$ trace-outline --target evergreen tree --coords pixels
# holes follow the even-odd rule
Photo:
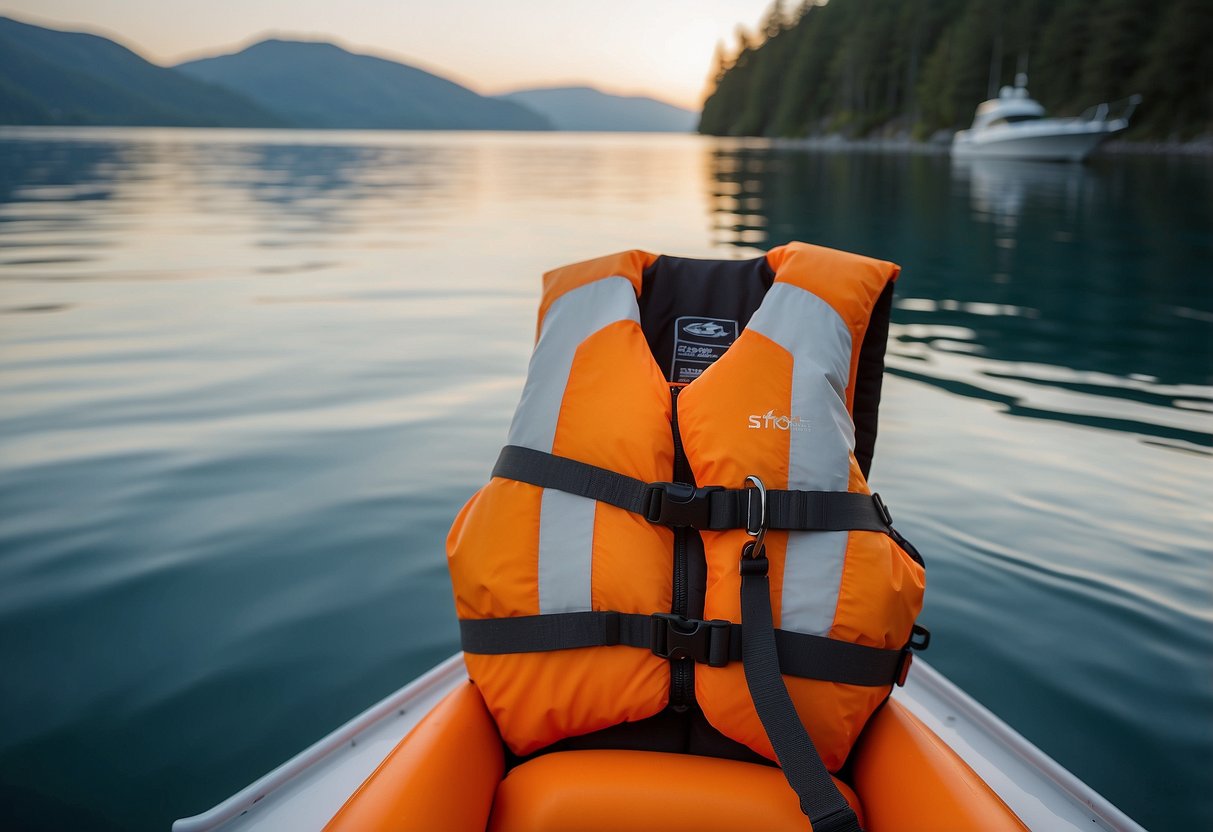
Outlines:
[[[1144,132],[1170,137],[1185,138],[1191,134],[1213,131],[1213,51],[1209,48],[1213,39],[1213,5],[1205,0],[1178,0],[1164,14],[1144,53],[1143,63],[1133,82],[1135,91],[1143,95]]]
[[[1062,0],[1043,29],[1037,54],[1034,59],[1032,70],[1034,95],[1048,108],[1061,112],[1073,109],[1079,102],[1085,51],[1089,42],[1090,6],[1089,0]]]
[[[888,125],[900,130],[917,123],[917,134],[967,125],[976,105],[1026,66],[1034,95],[1051,110],[1073,113],[1102,101],[1128,96],[1136,84],[1145,95],[1143,127],[1151,134],[1209,131],[1213,110],[1213,0],[899,0],[804,0],[792,16],[781,0],[770,7],[756,36],[739,29],[738,52],[731,62],[718,49],[710,94],[701,116],[701,132],[726,135],[804,135],[839,131],[858,136]]]
[[[1145,46],[1160,4],[1138,0],[1102,0],[1096,13],[1091,15],[1089,31],[1090,42],[1082,61],[1081,98],[1089,105],[1125,96],[1124,84],[1132,78],[1141,66]]]

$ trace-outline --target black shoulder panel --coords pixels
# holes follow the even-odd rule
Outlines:
[[[856,374],[853,404],[853,418],[856,439],[855,458],[865,478],[869,476],[877,434],[879,412],[894,284],[890,282],[877,300],[862,345]]]
[[[736,340],[774,282],[774,273],[764,257],[737,261],[723,261],[673,257],[662,255],[644,271],[639,303],[641,326],[657,364],[670,382],[688,383],[709,366]]]

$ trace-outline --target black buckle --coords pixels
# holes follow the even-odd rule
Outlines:
[[[689,527],[699,529],[709,528],[711,518],[710,497],[711,493],[723,490],[721,486],[696,487],[685,483],[658,482],[649,484],[645,514],[647,521],[674,527]]]
[[[897,671],[896,685],[900,687],[905,685],[911,665],[912,665],[914,654],[910,648],[906,647],[901,651],[901,655]]]
[[[726,620],[707,620],[691,619],[675,614],[652,614],[651,619],[651,651],[663,659],[678,660],[690,659],[714,667],[723,667],[729,663],[730,622]]]
[[[931,638],[930,632],[924,627],[914,624],[908,641],[902,650],[897,672],[896,684],[904,687],[913,659],[914,651],[921,651],[928,648]]]
[[[873,492],[871,496],[874,504],[884,525],[891,528],[893,521],[891,514],[887,507],[878,493]]]

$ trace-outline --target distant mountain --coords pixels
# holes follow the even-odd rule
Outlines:
[[[239,95],[152,64],[117,43],[96,35],[53,30],[0,17],[0,124],[54,124],[236,126],[281,126],[281,119]]]
[[[498,96],[499,99],[523,105],[547,117],[557,130],[578,131],[692,132],[699,118],[697,113],[650,98],[611,95],[590,87],[531,88]]]
[[[187,62],[175,68],[194,79],[221,85],[243,95],[295,126],[330,128],[538,130],[552,129],[548,119],[516,103],[485,97],[451,81],[411,66],[380,58],[352,53],[330,43],[269,39],[237,53]]]

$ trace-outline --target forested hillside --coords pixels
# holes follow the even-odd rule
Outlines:
[[[227,126],[280,126],[284,123],[276,116],[234,92],[189,78],[168,69],[153,65],[125,47],[98,35],[54,30],[0,17],[0,124],[57,124]]]
[[[1031,93],[1056,115],[1077,114],[1095,104],[1139,93],[1144,97],[1129,137],[1182,139],[1213,132],[1213,2],[1207,0],[815,0],[796,7],[776,1],[758,33],[739,32],[739,45],[733,50],[718,49],[711,93],[704,105],[699,131],[706,134],[777,136],[907,134],[923,139],[938,130],[967,126],[976,105],[1026,68]]]

